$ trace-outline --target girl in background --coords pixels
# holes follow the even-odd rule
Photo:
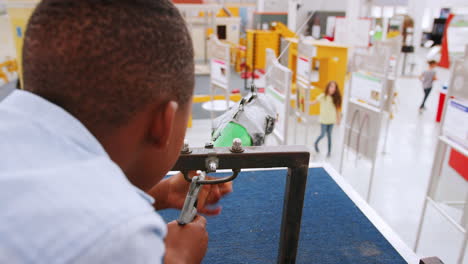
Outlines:
[[[331,80],[327,85],[324,93],[318,96],[316,100],[311,103],[313,105],[320,103],[320,115],[319,120],[321,124],[321,133],[315,142],[314,146],[317,153],[321,152],[317,146],[326,133],[328,141],[328,152],[327,157],[330,157],[332,144],[331,140],[332,132],[334,124],[339,124],[341,115],[340,116],[341,103],[342,99],[337,82]]]

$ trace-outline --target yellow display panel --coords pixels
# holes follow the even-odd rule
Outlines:
[[[265,69],[266,61],[266,49],[268,48],[273,50],[277,57],[279,54],[280,38],[279,34],[273,31],[253,30],[247,30],[247,59],[246,64],[249,70],[256,69]]]
[[[338,83],[339,89],[342,95],[344,94],[344,90],[348,61],[348,48],[345,46],[337,45],[333,43],[329,43],[316,41],[309,41],[307,44],[315,46],[317,50],[317,55],[313,59],[312,68],[319,68],[319,81],[310,83],[316,88],[311,90],[310,96],[310,100],[314,101],[318,95],[324,92],[327,84],[331,81],[335,81]],[[288,66],[293,72],[293,80],[295,80],[296,72],[296,63],[298,50],[297,40],[292,39],[288,39],[291,43],[289,53]],[[320,108],[318,104],[310,107],[309,112],[310,115],[318,115],[320,112]],[[294,107],[296,103],[291,102],[293,107]],[[293,87],[292,92],[295,93],[294,85]]]

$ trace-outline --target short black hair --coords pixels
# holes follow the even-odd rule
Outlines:
[[[429,60],[428,63],[429,65],[433,65],[437,64],[437,61],[433,60]]]
[[[45,0],[39,4],[30,18],[25,36],[23,52],[24,88],[62,107],[88,126],[97,126],[101,128],[116,127],[123,125],[146,106],[157,99],[168,100],[175,100],[182,105],[188,102],[193,94],[194,82],[194,62],[192,42],[185,23],[176,7],[168,0]]]

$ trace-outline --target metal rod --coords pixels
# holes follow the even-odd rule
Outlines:
[[[206,170],[206,159],[216,157],[219,161],[217,169],[269,168],[288,167],[288,172],[286,182],[282,218],[278,257],[277,263],[286,264],[291,264],[295,263],[297,252],[301,224],[302,212],[306,186],[310,154],[306,146],[262,146],[258,147],[245,147],[243,153],[235,153],[231,152],[230,148],[225,147],[209,149],[203,148],[192,148],[190,154],[182,154],[172,169],[172,171],[183,171]]]
[[[424,199],[422,212],[417,231],[416,236],[415,244],[413,248],[415,253],[417,253],[419,247],[420,237],[422,232],[422,228],[424,223],[424,219],[427,208],[428,203],[427,199],[428,198]]]
[[[466,231],[464,227],[459,224],[456,220],[452,218],[452,216],[448,214],[444,208],[440,207],[440,205],[431,198],[430,197],[426,197],[427,201],[449,222],[460,232],[462,233],[466,233]]]
[[[277,263],[286,264],[295,264],[299,239],[302,214],[305,193],[307,180],[308,166],[300,166],[302,167],[290,168],[288,169],[288,173],[285,190],[280,238],[279,250]]]
[[[384,154],[388,152],[386,152],[387,146],[388,136],[391,123],[391,116],[390,118],[391,113],[389,113],[388,121],[386,123],[386,127],[385,131],[384,140],[383,151],[382,151]]]
[[[414,251],[417,252],[419,245],[423,225],[428,203],[431,199],[434,187],[432,186],[436,186],[438,181],[437,178],[439,178],[442,167],[443,158],[441,157],[445,157],[446,147],[442,141],[438,141],[436,148],[436,156],[433,163],[431,175],[426,191],[421,217],[419,221],[418,229],[416,235],[416,239],[414,247]]]
[[[371,175],[370,176],[368,190],[366,200],[367,203],[370,204],[370,199],[371,199],[373,183],[375,174],[376,161],[376,157],[374,157],[374,159],[372,163]]]
[[[255,84],[255,72],[256,54],[256,47],[257,35],[254,31],[253,36],[252,53],[252,61],[251,78],[251,85],[254,84]]]
[[[211,180],[198,180],[197,183],[199,184],[206,185],[210,185],[223,183],[232,181],[237,177],[240,172],[240,169],[233,169],[233,173],[231,176],[219,178]],[[188,177],[189,173],[188,171],[182,171],[182,173],[184,177],[185,180],[189,182],[192,182],[192,179]]]
[[[402,73],[403,76],[406,75],[406,67],[407,57],[407,53],[404,53],[403,58]]]
[[[211,127],[211,131],[213,132],[215,128],[214,125],[214,117],[215,119],[214,110],[214,100],[215,92],[216,90],[214,85],[212,84],[210,84],[210,104],[211,102],[210,111]]]
[[[465,205],[465,208],[464,213],[462,219],[462,224],[465,231],[464,233],[464,237],[462,245],[460,251],[458,261],[458,263],[462,264],[464,261],[468,239],[468,232],[466,232],[467,227],[467,223],[466,212],[467,210]]]

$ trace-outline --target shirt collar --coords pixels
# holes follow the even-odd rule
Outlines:
[[[11,111],[24,117],[49,130],[55,134],[62,136],[78,145],[88,151],[95,154],[108,156],[108,155],[100,143],[82,123],[62,108],[48,101],[41,97],[27,91],[21,90],[15,90],[1,102],[2,109],[6,107],[8,111]]]

